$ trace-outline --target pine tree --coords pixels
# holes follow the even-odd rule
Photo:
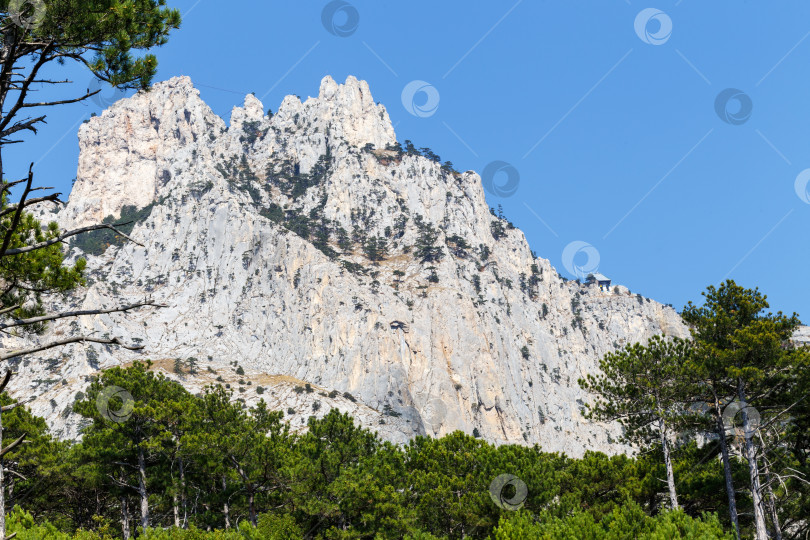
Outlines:
[[[672,459],[671,441],[675,433],[673,427],[679,420],[686,389],[683,380],[693,351],[689,342],[675,338],[671,340],[654,335],[645,347],[640,344],[629,345],[619,352],[607,354],[600,362],[600,375],[590,375],[579,381],[580,386],[598,396],[594,404],[589,404],[587,417],[607,421],[619,421],[625,429],[625,437],[628,442],[645,447],[656,441],[662,450],[671,509],[679,509]]]
[[[433,263],[438,262],[443,258],[444,254],[443,249],[436,245],[439,237],[439,233],[431,223],[425,221],[421,215],[417,215],[414,220],[419,232],[416,242],[414,251],[415,255],[423,263]]]
[[[748,465],[749,486],[753,507],[755,534],[758,540],[769,538],[768,514],[770,513],[770,528],[777,535],[781,535],[771,483],[762,484],[762,465],[767,463],[770,450],[767,431],[760,428],[764,424],[772,425],[768,418],[778,419],[799,402],[791,390],[807,368],[807,354],[790,346],[792,334],[800,323],[797,315],[786,316],[779,312],[775,314],[766,311],[769,306],[766,296],[757,289],[746,289],[727,279],[718,289],[711,285],[703,294],[705,300],[704,305],[699,307],[689,303],[681,315],[691,327],[694,338],[700,348],[695,368],[692,372],[714,400],[714,415],[721,415],[720,406],[727,407],[731,404],[738,408],[741,419],[741,451]],[[734,491],[730,476],[730,466],[726,465],[727,486],[732,512],[735,505],[732,499]],[[757,423],[751,415],[756,412],[764,418]],[[774,511],[768,512],[768,504],[774,504]],[[723,458],[726,463],[729,459],[724,450]],[[731,515],[737,529],[736,515]],[[722,438],[727,436],[725,425]]]
[[[159,461],[163,446],[172,436],[159,421],[165,413],[164,406],[167,401],[187,393],[179,384],[168,380],[161,374],[156,375],[149,370],[151,363],[136,362],[126,369],[118,367],[105,371],[90,384],[85,399],[76,403],[75,410],[93,422],[85,431],[82,447],[84,460],[99,478],[107,478],[120,490],[123,500],[128,492],[137,494],[140,513],[140,527],[148,528],[151,524],[151,515],[149,500],[151,489],[150,471]],[[128,515],[128,502],[122,502],[122,526],[126,536]]]

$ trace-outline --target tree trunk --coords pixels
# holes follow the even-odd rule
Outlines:
[[[257,525],[257,519],[255,507],[255,489],[253,484],[249,484],[248,488],[249,490],[248,496],[249,508],[249,518],[251,523],[255,528]]]
[[[6,535],[5,504],[5,495],[4,472],[4,460],[2,456],[0,456],[0,540],[5,539]],[[3,435],[2,412],[0,409],[0,450],[3,446]]]
[[[738,396],[740,403],[744,437],[743,448],[744,456],[748,463],[751,488],[751,492],[754,514],[754,522],[757,540],[767,540],[768,536],[761,490],[756,452],[753,439],[754,435],[753,429],[748,414],[748,405],[745,399],[745,391],[741,380],[738,380]]]
[[[172,497],[172,501],[174,524],[175,529],[180,527],[179,507],[178,503],[177,484],[178,483],[174,482]]]
[[[740,532],[738,514],[736,504],[736,494],[733,482],[730,459],[726,437],[726,428],[724,424],[720,403],[715,395],[715,416],[717,424],[717,432],[719,437],[726,487],[728,498],[730,519],[733,525],[736,539],[740,540]]]
[[[138,489],[140,497],[141,517],[141,525],[145,531],[150,526],[150,521],[148,499],[148,495],[146,487],[146,483],[145,460],[143,450],[140,446],[138,452],[139,485]]]
[[[187,519],[188,515],[186,493],[186,483],[185,478],[183,461],[182,456],[179,460],[180,488],[181,506],[182,504],[183,512],[182,527],[185,528],[187,527]]]
[[[206,513],[210,511],[210,506],[206,503],[203,502],[202,505]],[[209,522],[206,526],[206,531],[210,532],[211,531],[211,527]]]
[[[230,529],[230,524],[229,507],[227,495],[226,493],[227,487],[225,476],[223,475],[221,479],[222,481],[223,492],[224,500],[223,508],[225,523],[225,529]]]
[[[175,529],[180,527],[179,504],[179,498],[178,494],[179,488],[179,482],[175,476],[174,469],[174,459],[172,459],[172,468],[170,476],[171,476],[172,501],[173,521]]]
[[[667,428],[664,419],[659,417],[659,429],[664,457],[667,477],[667,482],[672,510],[675,510],[679,508],[677,497],[673,468],[670,453],[669,442],[667,438]]]
[[[765,488],[768,496],[767,502],[770,515],[776,540],[782,540],[781,528],[778,514],[775,502],[775,496],[771,487],[768,483]],[[766,469],[766,481],[770,482],[770,476]]]
[[[249,518],[250,522],[254,527],[257,526],[257,521],[255,507],[255,495],[256,485],[250,481],[247,475],[237,459],[233,456],[231,456],[231,460],[234,464],[239,475],[248,491],[249,511]]]
[[[772,481],[773,481],[767,459],[763,459],[763,464],[765,479],[766,483],[764,487],[767,495],[767,499],[768,511],[770,515],[776,540],[782,540],[781,528],[776,505],[776,499],[772,487]],[[765,448],[765,443],[760,432],[759,432],[758,437],[763,449]]]
[[[128,540],[130,537],[130,518],[129,511],[128,500],[126,496],[121,496],[121,515],[122,535],[124,540]]]

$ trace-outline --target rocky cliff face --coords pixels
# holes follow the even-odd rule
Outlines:
[[[115,335],[145,345],[143,355],[95,345],[77,345],[24,360],[18,367],[16,397],[36,396],[32,406],[62,437],[76,437],[80,419],[69,412],[74,399],[96,370],[146,357],[193,390],[220,379],[249,404],[263,398],[286,412],[295,427],[333,407],[348,411],[386,438],[401,442],[416,434],[441,435],[460,428],[494,442],[539,443],[544,449],[580,455],[587,449],[618,451],[616,427],[590,423],[581,416],[589,397],[578,388],[577,379],[595,370],[599,358],[617,347],[661,333],[686,337],[687,332],[676,311],[617,286],[608,292],[562,279],[546,259],[534,257],[522,232],[490,213],[478,174],[449,170],[425,157],[386,149],[397,141],[385,107],[375,104],[367,84],[351,77],[341,86],[327,76],[317,96],[303,102],[289,95],[271,118],[252,94],[232,113],[229,127],[203,103],[187,77],[156,84],[152,90],[121,101],[81,127],[78,177],[67,206],[54,217],[64,228],[98,222],[108,216],[137,218],[131,236],[142,244],[84,245],[91,270],[89,285],[64,302],[87,308],[149,297],[169,307],[121,315],[104,315],[53,325],[51,334],[76,331]]]

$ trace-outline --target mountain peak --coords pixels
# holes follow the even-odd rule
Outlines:
[[[234,107],[231,114],[231,119],[230,123],[231,129],[241,129],[244,122],[255,122],[262,121],[265,115],[262,102],[253,94],[249,94],[245,96],[243,107]]]
[[[101,221],[109,215],[117,216],[123,206],[130,205],[140,208],[153,202],[169,178],[170,163],[181,149],[189,149],[214,133],[225,130],[225,124],[202,100],[198,91],[187,76],[179,76],[153,85],[148,92],[140,92],[114,103],[100,115],[89,119],[80,128],[78,134],[80,151],[76,180],[67,206],[61,217],[63,226],[71,228]]]
[[[282,102],[277,115],[282,120],[304,117],[311,128],[321,132],[328,131],[331,136],[344,140],[351,146],[363,147],[370,142],[380,149],[395,142],[396,138],[388,113],[384,106],[375,103],[367,82],[349,75],[344,84],[337,83],[332,77],[327,75],[321,80],[318,96],[301,102],[297,96],[286,96]]]
[[[338,83],[329,75],[325,75],[321,81],[319,91],[319,98],[324,99],[328,99],[334,95],[338,89]]]
[[[158,82],[153,85],[152,90],[158,90],[166,88],[169,89],[179,89],[196,90],[190,77],[183,75],[172,77],[164,81]]]
[[[346,81],[342,85],[336,82],[330,75],[326,75],[322,80],[320,85],[318,99],[333,99],[341,93],[350,93],[360,96],[360,100],[365,96],[373,103],[369,86],[365,80],[360,80],[352,75],[347,76]]]
[[[74,227],[98,222],[110,215],[117,216],[124,205],[143,207],[158,199],[161,188],[172,175],[172,165],[163,158],[175,156],[182,147],[190,154],[195,147],[204,147],[226,130],[225,123],[204,103],[189,77],[179,76],[154,84],[149,92],[141,92],[113,104],[98,117],[92,118],[79,129],[80,154],[76,185],[62,219],[65,226]],[[237,144],[248,122],[288,134],[292,147],[297,149],[306,167],[312,164],[329,144],[363,148],[368,142],[381,149],[397,140],[385,106],[375,104],[367,83],[349,75],[344,84],[337,84],[332,77],[326,75],[321,82],[318,97],[301,101],[297,96],[287,95],[273,118],[265,116],[263,103],[253,94],[246,95],[243,105],[232,109],[229,130]],[[319,139],[319,153],[310,156],[304,147]]]

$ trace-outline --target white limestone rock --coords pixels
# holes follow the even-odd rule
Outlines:
[[[581,414],[590,397],[579,389],[577,379],[595,371],[599,359],[608,351],[662,333],[686,338],[688,331],[674,309],[619,289],[607,292],[562,279],[546,259],[534,258],[521,230],[507,228],[497,241],[491,231],[492,221],[478,174],[449,172],[427,158],[384,151],[396,138],[385,108],[374,103],[367,84],[350,76],[342,86],[326,76],[316,98],[286,97],[274,117],[265,116],[263,105],[252,95],[233,111],[229,128],[202,102],[187,77],[156,84],[152,91],[122,100],[81,128],[78,178],[66,208],[56,217],[63,228],[97,222],[108,215],[119,216],[123,207],[154,205],[148,218],[136,224],[131,236],[139,242],[110,247],[99,257],[89,256],[92,282],[65,302],[86,307],[150,298],[168,307],[92,317],[52,325],[50,335],[80,331],[114,335],[146,346],[143,355],[96,345],[75,345],[20,362],[14,393],[37,396],[32,407],[63,437],[77,437],[81,419],[69,412],[76,395],[99,369],[150,357],[169,374],[175,359],[195,358],[206,368],[178,379],[192,391],[201,387],[214,371],[234,385],[232,361],[240,364],[252,382],[241,395],[256,401],[255,387],[262,385],[275,408],[296,410],[292,423],[301,423],[314,399],[322,399],[321,413],[334,406],[348,411],[386,438],[400,443],[417,434],[441,435],[459,429],[497,443],[540,444],[544,449],[578,456],[588,449],[619,453],[618,426],[589,423]],[[314,244],[276,222],[284,212],[318,217],[309,227],[329,226],[332,258]],[[387,239],[388,255],[379,263],[370,262],[357,242],[344,250],[337,241],[340,226],[346,233]],[[439,262],[421,263],[413,254],[419,235],[418,218],[437,230],[437,244],[445,254]],[[306,382],[319,390],[307,397],[289,390]],[[461,248],[448,239],[458,234],[469,247]]]
[[[797,329],[794,335],[794,341],[799,344],[810,347],[810,326],[802,326]]]

